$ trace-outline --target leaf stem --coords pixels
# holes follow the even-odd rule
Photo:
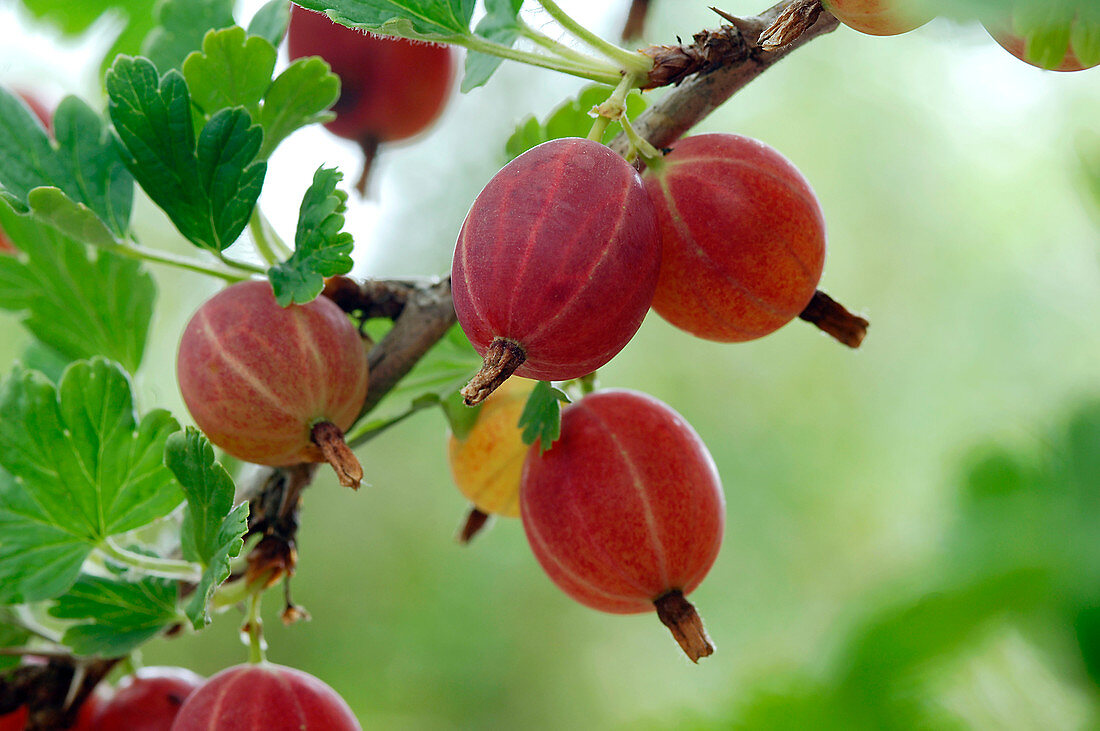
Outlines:
[[[461,45],[469,50],[560,72],[597,82],[612,85],[617,84],[622,75],[617,71],[611,71],[612,66],[600,64],[593,66],[547,55],[529,52],[496,43],[480,37],[472,35],[455,41],[456,45]]]
[[[610,73],[619,73],[618,67],[601,59],[579,51],[564,43],[558,41],[546,34],[532,27],[517,17],[521,35],[564,59],[584,65],[595,67],[602,67]]]
[[[275,231],[257,204],[253,211],[249,224],[249,229],[254,243],[261,256],[272,266],[291,256],[293,252]]]
[[[202,578],[203,570],[199,564],[188,561],[148,556],[125,549],[115,543],[111,538],[107,538],[97,547],[109,558],[117,562],[147,575],[187,582],[198,583]]]
[[[215,256],[222,262],[231,267],[247,272],[264,275],[266,274],[266,268],[238,260],[232,259],[224,255],[224,252],[214,252]]]
[[[561,9],[554,0],[537,0],[538,4],[567,31],[599,52],[627,72],[646,74],[652,69],[653,60],[639,53],[626,50],[600,37],[583,26]]]
[[[135,243],[127,243],[105,248],[113,253],[131,258],[162,264],[218,278],[230,283],[242,281],[250,277],[232,271],[211,266],[193,259],[147,248]]]

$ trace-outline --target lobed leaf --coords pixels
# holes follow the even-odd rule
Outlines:
[[[183,494],[163,462],[164,445],[169,435],[180,427],[164,410],[154,410],[139,421],[134,411],[129,378],[118,366],[101,358],[70,364],[57,387],[41,374],[18,367],[0,385],[0,466],[11,476],[0,485],[0,602],[31,601],[55,597],[72,585],[87,554],[107,537],[136,529],[168,514],[183,500]]]
[[[157,22],[145,38],[141,48],[142,55],[149,59],[159,70],[179,69],[190,53],[201,48],[209,30],[225,28],[234,25],[233,12],[234,0],[161,0],[155,5],[154,16]]]
[[[265,39],[275,47],[280,45],[289,25],[291,9],[291,3],[286,0],[268,0],[253,17],[248,26],[248,35],[261,37]]]
[[[68,627],[62,641],[77,655],[98,655],[106,657],[116,657],[126,655],[159,633],[175,620],[178,589],[175,582],[166,579],[146,578],[136,581],[82,575],[48,612],[57,619],[89,620]]]
[[[517,17],[524,0],[485,0],[486,13],[474,30],[474,34],[492,42],[508,47],[512,47],[522,30]],[[502,58],[478,52],[469,52],[466,57],[464,77],[461,86],[461,91],[465,93],[486,83],[502,62]]]
[[[307,57],[295,61],[273,81],[266,94],[259,119],[264,131],[264,141],[257,159],[266,159],[283,140],[296,130],[306,125],[331,121],[336,116],[327,110],[338,100],[340,93],[340,81],[338,76],[332,73],[328,64],[319,57]]]
[[[180,484],[188,501],[181,528],[183,558],[203,564],[204,575],[184,610],[196,629],[200,629],[211,620],[208,604],[216,588],[227,579],[230,573],[230,561],[240,554],[247,529],[248,503],[233,506],[235,487],[232,479],[220,463],[215,460],[213,449],[207,439],[196,429],[189,427],[185,431],[173,434],[166,443],[165,462]]]
[[[525,444],[531,445],[538,441],[540,445],[540,453],[549,450],[560,436],[561,426],[561,403],[569,403],[570,399],[566,394],[545,381],[540,381],[534,388],[528,398],[520,417],[518,425],[523,430],[522,437]]]
[[[56,142],[52,141],[38,120],[15,95],[0,87],[0,184],[5,198],[21,211],[33,209],[32,192],[43,187],[55,189],[53,201],[62,196],[101,219],[97,239],[101,239],[100,230],[109,229],[112,240],[128,231],[133,195],[133,179],[127,171],[102,118],[80,99],[71,96],[64,99],[58,107],[53,120]]]
[[[270,86],[277,55],[275,47],[264,38],[246,35],[244,29],[235,26],[221,30],[208,32],[202,42],[202,51],[192,52],[182,64],[182,70],[193,102],[200,107],[208,118],[220,110],[238,106],[245,107],[253,118],[259,118],[259,104]]]
[[[0,225],[23,253],[22,257],[0,256],[0,308],[24,313],[23,325],[39,340],[69,360],[102,355],[120,363],[130,372],[136,371],[142,361],[156,294],[155,281],[139,262],[102,250],[93,252],[59,231],[25,216],[18,216],[7,204],[0,201]],[[39,196],[48,196],[51,189],[39,188],[32,193],[31,200],[40,206]]]
[[[302,201],[295,238],[295,251],[288,260],[270,268],[268,273],[278,304],[285,307],[293,303],[304,304],[316,298],[324,288],[324,277],[345,274],[351,270],[353,263],[350,256],[353,246],[352,234],[342,232],[347,194],[335,188],[343,176],[338,170],[321,167],[315,173],[312,184],[307,190]]]
[[[325,13],[334,21],[348,26],[361,28],[382,35],[392,35],[415,39],[443,42],[452,41],[470,36],[470,25],[476,0],[296,0],[296,4],[308,9]]]
[[[181,233],[198,246],[222,252],[237,239],[247,223],[260,192],[266,171],[266,163],[256,159],[264,137],[259,125],[253,125],[247,112],[241,108],[223,109],[212,116],[195,140],[189,91],[182,73],[173,70],[158,78],[155,66],[145,58],[119,57],[106,75],[110,114],[120,141],[125,150],[124,162],[153,201],[164,210]]]

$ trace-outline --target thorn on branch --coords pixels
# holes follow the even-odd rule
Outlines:
[[[772,24],[761,33],[758,41],[762,50],[771,52],[790,44],[816,23],[817,19],[824,10],[820,0],[796,0],[784,9]]]

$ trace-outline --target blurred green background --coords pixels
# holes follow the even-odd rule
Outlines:
[[[360,450],[370,486],[353,495],[324,472],[305,497],[293,594],[314,619],[284,629],[276,595],[266,605],[269,658],[317,674],[348,700],[367,728],[1083,728],[1100,722],[1100,620],[1100,201],[1089,198],[1085,160],[1100,161],[1100,69],[1073,74],[1042,73],[1005,54],[979,27],[938,20],[904,37],[873,38],[842,28],[791,55],[704,122],[702,130],[747,133],[777,148],[799,167],[815,187],[829,224],[829,248],[822,288],[872,321],[864,347],[853,353],[798,321],[762,341],[732,346],[699,341],[650,316],[631,345],[599,374],[602,385],[643,389],[681,411],[710,447],[726,487],[728,530],[717,564],[693,596],[718,650],[694,667],[653,615],[613,617],[582,608],[557,590],[535,564],[518,521],[500,520],[465,549],[452,540],[466,507],[446,472],[443,419],[434,411],[416,415]],[[506,66],[487,87],[455,100],[437,127],[417,142],[382,153],[368,199],[352,204],[348,220],[361,276],[445,273],[464,210],[502,162],[504,142],[521,116],[544,114],[583,84],[545,71]],[[9,28],[0,62],[0,82],[35,88],[54,101],[64,93],[98,95],[95,53],[106,48],[109,22],[79,40],[64,40],[5,1],[0,24]],[[143,407],[164,406],[186,419],[173,377],[174,347],[185,320],[218,283],[157,267],[159,309],[139,387]],[[302,132],[273,159],[262,203],[286,236],[311,171],[324,162],[357,176],[355,149],[315,129]],[[200,634],[155,642],[143,652],[146,664],[183,664],[207,675],[246,659],[233,610]],[[703,1],[655,0],[647,39],[666,43],[717,23]],[[616,36],[628,3],[560,3],[606,36]],[[138,208],[144,244],[184,250],[168,224],[147,204]],[[14,316],[0,312],[0,362],[10,363],[29,342]],[[764,5],[737,0],[722,4],[727,13],[752,14]],[[237,16],[246,21],[259,4],[245,1]]]

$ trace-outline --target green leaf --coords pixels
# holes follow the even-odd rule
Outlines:
[[[49,609],[49,615],[59,619],[90,620],[75,624],[66,630],[62,641],[77,655],[98,655],[106,657],[119,657],[127,654],[156,635],[176,619],[177,584],[170,580],[153,578],[131,581],[82,575],[67,593],[58,598],[56,605]]]
[[[56,187],[40,187],[31,190],[28,196],[28,203],[34,217],[52,226],[62,233],[80,242],[103,248],[110,248],[122,244],[96,214],[84,204],[75,202]]]
[[[389,427],[418,411],[436,405],[464,386],[482,364],[482,360],[456,323],[370,413],[369,418],[361,420],[346,436],[348,443],[362,443]],[[382,338],[391,323],[381,320],[372,320],[366,324],[368,333],[376,341]]]
[[[147,59],[119,57],[107,74],[107,89],[110,96],[110,114],[120,140],[127,152],[123,160],[151,199],[166,212],[181,233],[198,246],[222,252],[238,238],[247,223],[263,184],[267,163],[255,161],[264,137],[259,125],[253,125],[245,109],[219,110],[205,125],[195,143],[190,97],[185,78],[173,69],[158,80],[156,69]]]
[[[540,453],[546,452],[559,437],[561,429],[561,403],[570,403],[569,397],[562,391],[553,387],[549,382],[540,381],[529,395],[518,424],[523,430],[522,438],[525,444],[534,444],[537,439],[540,443]]]
[[[208,118],[222,109],[240,106],[245,107],[253,118],[259,118],[259,104],[270,85],[277,55],[275,47],[265,39],[255,36],[246,36],[244,29],[234,26],[221,30],[208,32],[203,40],[202,51],[191,53],[183,63],[182,69],[193,102],[199,106]]]
[[[156,294],[155,282],[139,261],[121,257],[104,250],[91,250],[56,230],[25,216],[18,216],[7,204],[0,201],[0,224],[23,253],[22,257],[0,256],[0,308],[26,313],[22,323],[35,337],[70,360],[102,355],[117,361],[130,371],[136,371],[142,361]],[[33,198],[48,189],[38,189]]]
[[[150,59],[156,67],[162,71],[180,67],[189,54],[202,46],[204,38],[209,30],[225,28],[234,25],[233,11],[233,0],[161,0],[157,3],[155,12],[157,24],[147,36],[142,46],[142,55]]]
[[[185,432],[177,432],[168,439],[165,455],[165,463],[178,480],[187,498],[187,509],[183,519],[181,537],[184,558],[203,564],[203,577],[187,605],[186,612],[197,630],[211,621],[208,605],[215,590],[230,575],[230,560],[239,555],[247,528],[248,502],[233,507],[235,488],[232,478],[215,459],[213,449],[207,439],[194,428],[188,427]]]
[[[479,22],[474,31],[475,35],[510,48],[522,32],[516,18],[524,0],[486,0],[487,15]],[[486,83],[502,62],[502,58],[477,52],[469,52],[465,64],[465,71],[460,90],[465,93]]]
[[[17,97],[0,86],[0,183],[8,200],[22,210],[34,208],[30,195],[34,189],[45,187],[57,189],[54,196],[63,195],[101,219],[100,229],[108,228],[114,237],[124,235],[128,231],[133,192],[133,179],[126,170],[102,118],[80,99],[71,96],[64,99],[58,107],[53,122],[56,143],[52,142],[39,122]]]
[[[268,273],[278,304],[285,307],[293,303],[304,304],[316,298],[324,288],[324,277],[345,274],[351,270],[353,263],[350,256],[353,246],[352,235],[343,231],[347,194],[335,188],[343,176],[338,170],[321,167],[315,173],[313,180],[302,201],[295,238],[295,251],[288,260],[269,269]]]
[[[509,160],[513,159],[534,146],[550,140],[568,137],[586,137],[591,129],[595,119],[590,113],[592,109],[607,100],[613,91],[611,87],[599,84],[586,86],[575,99],[569,100],[560,105],[541,124],[533,115],[521,121],[506,143],[505,149]],[[638,92],[634,91],[627,96],[627,116],[632,119],[645,110],[647,103]],[[618,122],[612,122],[606,131],[602,141],[607,144],[623,130]]]
[[[332,73],[328,64],[318,57],[307,57],[295,61],[274,80],[266,94],[260,116],[260,121],[264,131],[264,142],[257,159],[266,159],[283,140],[299,128],[315,123],[324,123],[336,118],[332,112],[326,111],[338,100],[340,93],[340,81],[338,76]]]
[[[453,435],[461,442],[466,439],[476,423],[482,407],[483,402],[472,407],[466,406],[460,391],[457,390],[440,402],[440,406],[443,411]]]
[[[31,601],[55,597],[72,585],[87,554],[107,537],[141,527],[169,513],[183,500],[183,494],[163,463],[164,443],[179,426],[165,410],[154,410],[139,421],[134,411],[129,378],[118,366],[101,358],[71,364],[56,387],[44,375],[17,367],[0,386],[0,465],[12,478],[0,486],[0,602]]]
[[[276,47],[280,45],[286,33],[290,19],[291,3],[286,0],[269,0],[253,17],[248,26],[248,35],[253,36],[260,36]]]
[[[325,13],[333,20],[344,25],[360,28],[383,35],[393,35],[416,39],[445,42],[467,37],[471,34],[469,28],[476,0],[296,0],[296,4],[311,10]]]

